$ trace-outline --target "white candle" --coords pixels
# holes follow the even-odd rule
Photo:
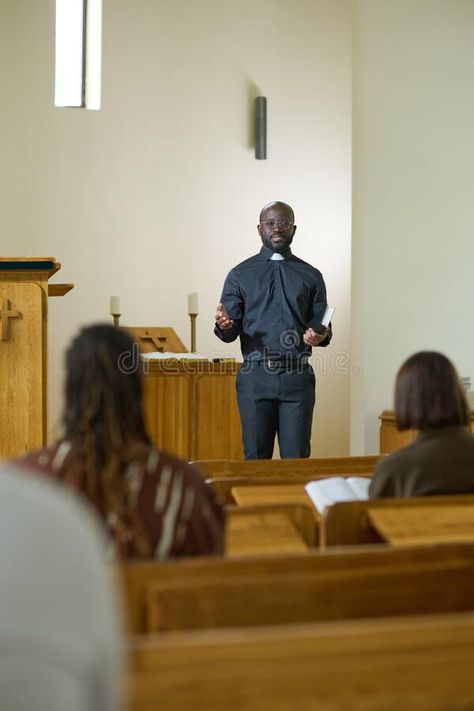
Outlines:
[[[198,294],[195,292],[188,294],[188,314],[198,314]]]
[[[120,296],[116,295],[110,297],[110,314],[113,315],[121,315],[120,304]]]

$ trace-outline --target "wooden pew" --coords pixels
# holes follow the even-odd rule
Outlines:
[[[380,508],[370,508],[369,517],[375,529],[390,545],[417,545],[431,543],[474,542],[474,504],[459,504],[455,506],[444,503],[440,504],[417,506],[407,506]]]
[[[268,460],[204,460],[193,462],[198,466],[222,501],[228,505],[235,503],[230,490],[235,486],[250,486],[298,484],[303,485],[310,481],[336,475],[341,476],[372,476],[375,465],[380,458],[380,454],[368,456],[342,457],[327,457],[300,459]]]
[[[358,545],[384,541],[383,537],[376,531],[370,512],[385,509],[406,509],[411,508],[428,509],[434,506],[441,506],[445,511],[447,507],[457,507],[472,506],[474,519],[474,495],[459,495],[400,498],[386,498],[363,501],[345,502],[338,503],[331,506],[321,518],[320,527],[320,541],[322,547]],[[431,542],[436,543],[435,537]]]
[[[296,504],[267,505],[238,507],[228,507],[227,512],[226,555],[231,556],[276,553],[306,552],[309,547],[315,547],[318,543],[318,525],[311,506]]]
[[[261,477],[257,476],[228,476],[206,479],[206,483],[211,487],[222,502],[227,506],[232,506],[237,504],[231,490],[236,487],[247,486],[258,487],[291,485],[296,483],[302,487],[309,481],[314,480],[317,476],[306,476],[288,478],[286,477]],[[320,478],[327,478],[323,476]]]
[[[266,505],[298,504],[307,506],[319,520],[320,516],[307,493],[304,484],[279,484],[274,485],[254,486],[246,484],[245,486],[233,486],[231,492],[232,496],[239,507],[249,506]]]
[[[474,610],[474,564],[457,561],[389,564],[384,566],[327,572],[315,571],[289,575],[285,572],[268,576],[257,574],[241,579],[188,580],[178,583],[158,583],[150,586],[147,591],[146,628],[148,633],[185,629],[252,626],[266,624],[295,623],[328,620]]]
[[[235,486],[250,486],[299,484],[304,485],[310,481],[336,475],[341,476],[372,476],[375,465],[380,458],[379,455],[369,456],[312,458],[304,459],[262,460],[204,460],[193,462],[199,467],[214,490],[227,505],[235,503],[230,490]]]
[[[297,475],[290,477],[282,476],[278,477],[268,476],[231,476],[219,477],[205,480],[225,504],[229,506],[236,503],[232,490],[243,487],[251,487],[255,488],[260,487],[264,496],[264,489],[282,487],[301,487],[302,494],[304,485],[311,481],[329,478],[323,474],[308,474],[306,475]],[[370,477],[371,473],[362,473],[357,476]],[[353,475],[349,473],[338,475],[346,478]],[[301,500],[300,494],[297,501]]]
[[[434,711],[474,709],[474,676],[472,669],[474,642],[474,614],[456,614],[390,619],[348,621],[317,624],[178,633],[133,640],[131,644],[127,711],[151,711],[158,708],[186,711],[197,708],[213,711],[236,709],[243,711],[277,711],[327,709],[334,711],[419,711],[423,709]]]
[[[409,565],[423,566],[427,564],[436,564],[442,567],[451,564],[463,564],[469,568],[474,566],[474,546],[468,543],[443,546],[428,546],[394,549],[384,546],[353,547],[348,549],[333,549],[324,553],[310,552],[299,555],[260,556],[248,558],[234,558],[204,557],[176,560],[159,563],[151,561],[129,562],[120,566],[119,572],[122,580],[124,599],[130,630],[137,635],[147,630],[147,593],[156,584],[168,586],[168,588],[185,586],[189,581],[208,583],[240,581],[243,585],[247,579],[258,577],[265,579],[287,579],[307,573],[324,577],[333,573],[394,567]],[[291,593],[288,603],[291,608],[294,597]]]
[[[372,455],[368,456],[340,457],[325,457],[298,459],[248,460],[199,460],[194,462],[205,475],[207,479],[230,477],[267,477],[280,479],[294,480],[300,481],[303,477],[307,482],[317,475],[331,476],[336,475],[355,475],[372,474],[376,463],[380,459],[380,455]]]

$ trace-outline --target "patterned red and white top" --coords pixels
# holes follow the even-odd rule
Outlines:
[[[90,501],[105,523],[115,545],[117,554],[122,558],[152,557],[159,560],[179,556],[189,556],[224,553],[225,543],[225,512],[217,500],[211,487],[205,483],[204,477],[197,468],[151,446],[143,446],[124,472],[128,494],[128,506],[151,548],[151,554],[146,556],[140,551],[131,534],[123,531],[123,521],[119,523],[114,515],[105,516],[99,501]],[[65,478],[71,444],[67,441],[61,441],[47,448],[33,452],[15,461],[16,465],[61,481]]]

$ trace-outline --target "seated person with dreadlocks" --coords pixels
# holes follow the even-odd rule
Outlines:
[[[151,442],[145,428],[142,404],[142,387],[139,369],[127,373],[119,364],[133,352],[134,343],[128,332],[111,326],[98,324],[81,329],[66,353],[66,377],[64,421],[64,438],[52,446],[25,456],[16,463],[59,480],[73,489],[80,491],[93,505],[105,523],[118,556],[124,558],[148,557],[162,559],[169,557],[219,553],[224,551],[225,519],[224,512],[198,470],[184,462],[156,449]]]

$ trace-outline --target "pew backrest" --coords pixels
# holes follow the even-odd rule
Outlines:
[[[428,546],[401,548],[374,545],[361,547],[333,548],[324,553],[310,552],[302,554],[290,554],[258,556],[243,558],[226,558],[208,556],[159,562],[149,561],[131,561],[115,567],[122,582],[125,611],[129,629],[136,634],[145,633],[147,626],[147,607],[148,591],[156,584],[184,585],[187,581],[244,580],[257,576],[269,578],[276,576],[297,576],[302,573],[325,573],[411,564],[462,562],[474,566],[474,544],[455,544],[444,546]]]
[[[216,494],[226,505],[232,505],[236,503],[232,494],[232,489],[244,486],[260,487],[271,486],[292,486],[297,485],[302,487],[309,482],[328,478],[328,476],[323,474],[311,474],[298,474],[291,476],[284,474],[280,476],[263,476],[255,475],[218,477],[206,479],[206,483],[211,486]],[[345,478],[352,476],[354,474],[349,473],[339,475]],[[370,477],[371,473],[362,473],[357,476]]]
[[[311,505],[294,504],[293,503],[235,507],[227,507],[226,555],[231,555],[275,553],[303,551],[317,545],[319,528]]]
[[[472,505],[474,518],[474,495],[470,494],[455,495],[395,498],[385,498],[362,501],[341,502],[329,507],[321,518],[320,527],[320,542],[322,547],[358,545],[383,541],[382,537],[375,528],[370,514],[371,510],[375,511],[381,509],[404,509],[413,507],[421,509],[441,506],[444,510],[448,507],[463,507],[467,505]]]
[[[399,711],[462,709],[474,708],[474,676],[472,672],[472,651],[474,647],[474,614],[465,613],[454,615],[443,615],[288,626],[182,633],[133,640],[130,646],[129,697],[128,711],[147,711],[158,708],[182,711],[197,707],[212,711],[235,708],[245,711],[286,711],[290,709],[340,709]]]
[[[386,564],[376,567],[326,571],[312,571],[290,574],[283,572],[270,576],[258,574],[239,579],[191,579],[178,583],[156,583],[147,589],[146,616],[146,629],[148,633],[190,629],[299,623],[316,621],[474,610],[474,564],[458,561]]]
[[[308,481],[318,475],[328,476],[339,475],[355,475],[372,474],[376,463],[380,460],[380,455],[369,455],[365,456],[341,457],[322,457],[298,459],[248,460],[198,460],[193,462],[203,473],[207,479],[230,477],[262,477],[296,479],[303,477]]]

